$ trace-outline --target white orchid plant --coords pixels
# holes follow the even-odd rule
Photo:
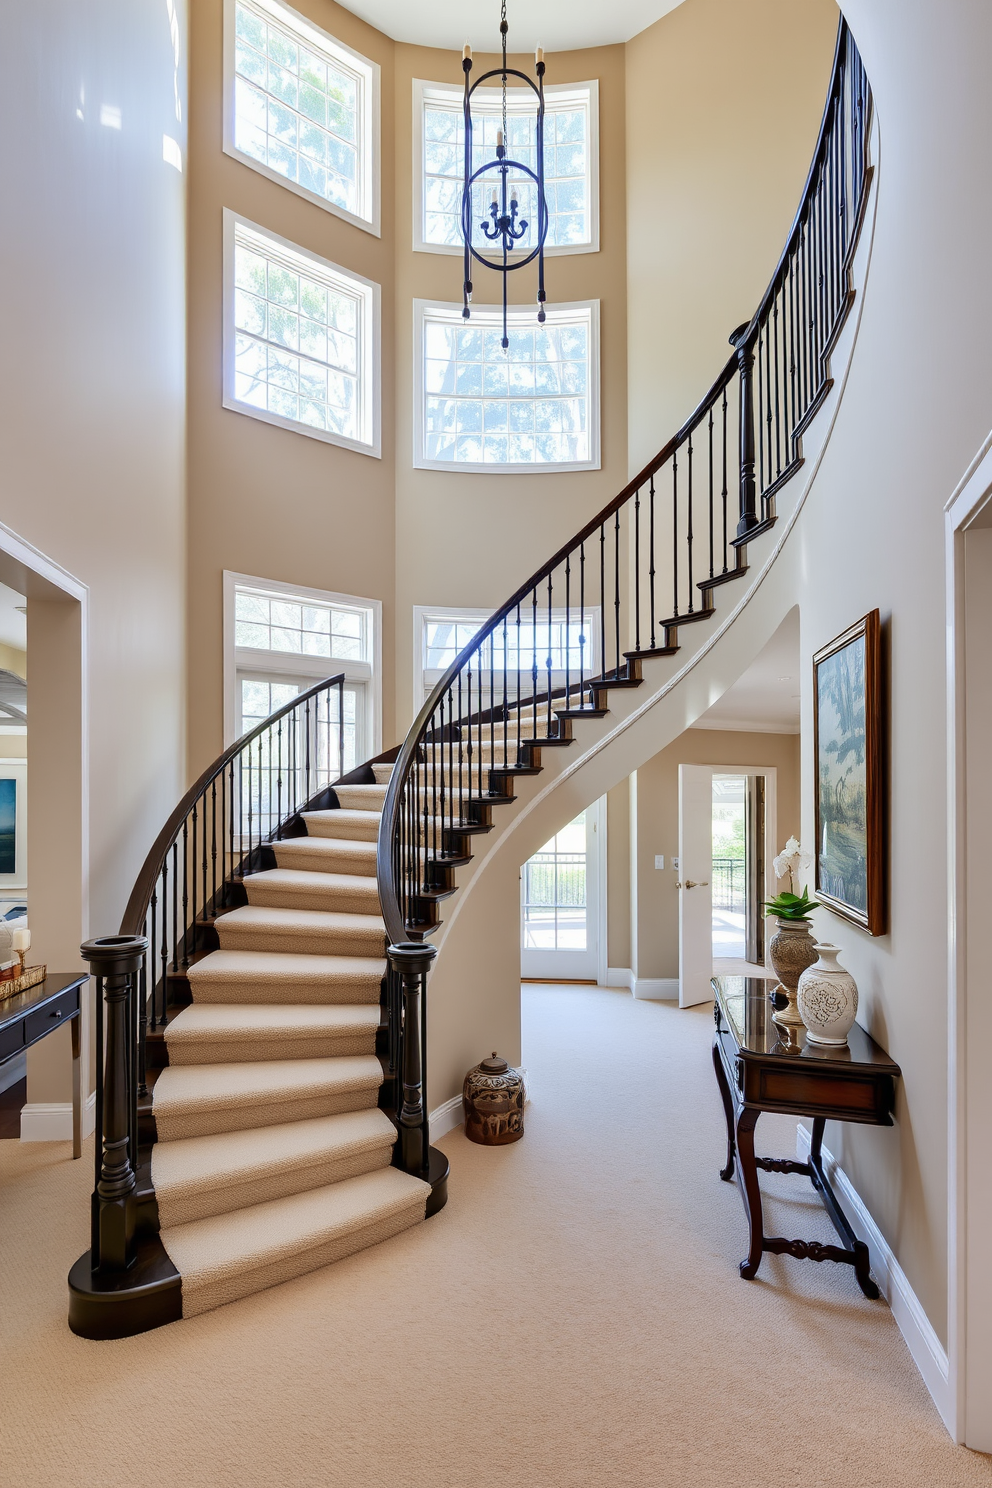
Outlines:
[[[792,892],[783,892],[765,903],[766,914],[789,920],[805,920],[813,908],[817,907],[817,902],[809,897],[807,886],[803,888],[801,894],[796,893],[797,881],[802,882],[812,865],[812,854],[803,850],[795,836],[789,838],[782,851],[773,861],[774,872],[778,879],[788,878]]]

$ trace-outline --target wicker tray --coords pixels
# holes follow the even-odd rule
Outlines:
[[[47,970],[45,965],[24,968],[19,976],[5,980],[0,980],[0,1003],[14,996],[39,984],[45,979]]]

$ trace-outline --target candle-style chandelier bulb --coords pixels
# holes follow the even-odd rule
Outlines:
[[[471,273],[472,259],[502,274],[503,348],[508,350],[507,313],[507,274],[538,260],[538,323],[545,323],[544,250],[549,221],[544,181],[544,133],[545,107],[543,87],[545,65],[543,48],[537,47],[535,54],[536,84],[526,73],[508,66],[506,0],[502,0],[500,27],[503,65],[487,72],[471,83],[472,58],[470,45],[463,48],[464,98],[464,161],[461,223],[464,263],[463,292],[463,319],[469,319],[473,288]],[[510,77],[519,78],[536,95],[536,170],[509,157],[509,135],[507,125],[507,82]],[[493,76],[502,79],[502,127],[498,129],[495,157],[473,170],[473,136],[472,99],[476,89]],[[487,217],[478,224],[483,236],[501,254],[498,262],[486,256],[473,245],[473,190],[482,177],[495,172],[496,176]],[[531,251],[510,262],[510,254],[520,252],[516,245],[530,229],[529,219],[519,217],[518,180],[528,177],[536,189],[537,241]]]

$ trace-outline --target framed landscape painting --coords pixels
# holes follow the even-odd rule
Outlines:
[[[880,678],[880,618],[875,609],[814,655],[814,749],[816,764],[816,898],[826,906],[876,936],[885,933],[883,796],[881,774],[882,704]]]

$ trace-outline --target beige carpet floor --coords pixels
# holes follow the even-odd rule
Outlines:
[[[738,1193],[716,1176],[723,1159],[722,1118],[710,1064],[711,1011],[634,1001],[624,992],[527,987],[525,991],[525,1057],[533,1092],[523,1142],[501,1149],[476,1148],[455,1131],[442,1142],[452,1162],[451,1201],[441,1215],[377,1247],[262,1294],[138,1338],[103,1345],[74,1338],[65,1326],[65,1271],[85,1246],[90,1160],[71,1164],[65,1146],[0,1142],[0,1483],[5,1488],[502,1488],[950,1488],[992,1484],[991,1461],[951,1445],[885,1305],[863,1300],[846,1268],[767,1257],[757,1282],[737,1276],[745,1230]],[[829,1226],[801,1180],[764,1176],[775,1230],[828,1238]],[[762,1119],[759,1150],[788,1154],[795,1123]]]

